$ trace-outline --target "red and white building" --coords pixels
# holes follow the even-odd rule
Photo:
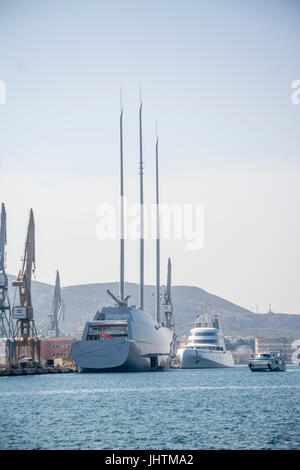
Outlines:
[[[49,337],[45,337],[41,338],[41,361],[43,365],[46,361],[50,359],[57,360],[59,359],[64,360],[69,360],[72,358],[71,353],[71,344],[81,338],[68,336],[69,337],[55,337],[57,338]]]

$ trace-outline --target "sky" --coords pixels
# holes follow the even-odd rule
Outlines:
[[[6,103],[0,105],[0,200],[6,204],[8,227],[7,272],[18,273],[23,252],[29,209],[33,207],[36,226],[36,280],[54,284],[56,268],[60,271],[62,285],[115,281],[119,278],[119,240],[99,240],[97,230],[100,204],[117,204],[119,187],[119,131],[120,87],[124,109],[124,150],[125,192],[131,204],[139,200],[138,164],[138,111],[141,85],[143,105],[143,138],[145,181],[145,202],[154,203],[156,120],[159,138],[160,198],[162,203],[200,205],[204,208],[203,245],[200,250],[187,250],[185,240],[163,240],[161,248],[161,280],[165,283],[167,258],[172,258],[172,282],[177,285],[194,285],[253,310],[267,311],[270,303],[274,312],[300,313],[300,224],[298,215],[300,198],[300,106],[292,102],[292,82],[300,80],[299,51],[300,21],[300,2],[289,0],[213,0],[157,1],[47,0],[41,1],[0,0],[0,80],[6,84]],[[128,282],[139,282],[139,241],[127,240],[124,273]],[[145,283],[155,283],[155,240],[145,240]]]

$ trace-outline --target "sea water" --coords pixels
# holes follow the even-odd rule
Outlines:
[[[182,449],[299,449],[300,442],[300,366],[288,366],[286,372],[274,373],[251,373],[246,366],[237,366],[232,369],[172,370],[165,372],[77,374],[65,374],[5,377],[0,377],[0,449],[6,449]]]

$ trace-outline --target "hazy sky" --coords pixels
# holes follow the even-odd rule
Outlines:
[[[0,79],[6,83],[6,105],[0,105],[0,200],[6,203],[8,222],[8,271],[14,274],[18,271],[23,250],[29,209],[33,206],[36,222],[37,280],[54,283],[56,269],[60,269],[62,285],[118,280],[119,241],[100,241],[96,235],[97,209],[100,204],[117,202],[119,161],[119,88],[123,88],[124,126],[125,190],[131,203],[138,200],[138,121],[139,87],[141,81],[144,109],[145,201],[153,202],[154,196],[155,122],[157,118],[160,141],[161,202],[203,204],[205,209],[204,246],[200,251],[187,251],[184,241],[174,240],[162,242],[162,281],[165,281],[167,257],[173,260],[173,284],[195,285],[249,308],[266,311],[270,302],[276,312],[300,313],[300,226],[299,217],[300,187],[300,105],[291,103],[292,81],[300,79],[300,2],[287,0],[152,1],[52,0],[34,1],[0,0]],[[139,274],[138,242],[131,241],[126,244],[126,280],[137,283]],[[155,243],[146,240],[146,283],[154,283],[155,269],[153,262]]]

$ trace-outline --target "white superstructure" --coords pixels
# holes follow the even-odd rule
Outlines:
[[[217,316],[206,312],[197,317],[194,328],[190,332],[186,346],[177,350],[177,356],[180,362],[180,367],[185,369],[190,368],[194,369],[201,368],[213,368],[234,367],[234,362],[231,352],[226,350],[224,339]]]

